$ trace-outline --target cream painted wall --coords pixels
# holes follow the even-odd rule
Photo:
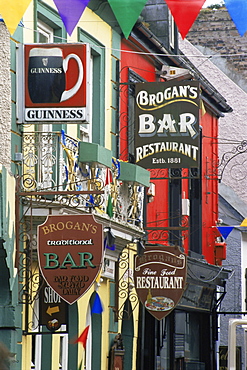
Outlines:
[[[112,90],[111,81],[112,66],[111,59],[111,50],[112,34],[110,26],[103,22],[101,18],[91,11],[90,9],[86,8],[82,16],[77,25],[79,27],[80,27],[94,38],[98,40],[105,48],[106,53],[105,68],[105,147],[111,150],[111,139],[110,130],[111,132],[112,95],[106,92]],[[72,37],[68,37],[68,42],[77,42],[77,32],[76,27],[74,31],[71,36]],[[71,125],[69,129],[68,134],[71,136],[75,135],[76,128]]]
[[[33,33],[34,27],[34,17],[33,4],[33,0],[28,7],[23,17],[23,22],[24,26],[23,31],[23,37],[25,41],[26,44],[35,42],[34,41],[34,31]]]

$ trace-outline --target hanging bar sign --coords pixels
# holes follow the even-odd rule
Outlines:
[[[200,90],[198,81],[189,81],[177,81],[136,83],[135,92],[135,160],[137,164],[145,168],[155,169],[160,168],[190,168],[199,166],[199,105]]]
[[[68,303],[72,304],[80,298],[93,284],[102,266],[103,254],[103,229],[101,224],[95,221],[93,215],[63,215],[57,216],[49,215],[44,224],[38,226],[38,250],[39,266],[43,276],[49,286]]]

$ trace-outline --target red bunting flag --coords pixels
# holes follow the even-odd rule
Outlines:
[[[85,350],[86,346],[87,339],[88,335],[89,327],[88,325],[83,331],[80,336],[79,336],[75,342],[76,343],[82,343],[82,344]]]
[[[111,170],[108,168],[107,167],[106,171],[105,186],[112,183],[113,182],[113,178]]]
[[[206,0],[165,0],[171,12],[183,40],[186,36],[189,30],[196,19],[202,7]]]

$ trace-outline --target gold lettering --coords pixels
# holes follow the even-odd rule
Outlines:
[[[73,225],[74,224],[70,221],[67,221],[66,224],[66,229],[72,229]]]
[[[43,226],[42,228],[45,236],[47,234],[50,232],[48,226]]]
[[[81,230],[80,227],[79,222],[76,222],[75,226],[72,228],[75,230]]]
[[[64,228],[64,223],[62,222],[58,222],[57,225],[56,225],[58,230],[63,230]],[[61,228],[60,226],[61,224]]]

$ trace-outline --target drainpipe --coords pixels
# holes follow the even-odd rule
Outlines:
[[[245,319],[229,319],[229,323],[228,340],[228,370],[236,370],[236,326],[239,325],[247,325],[247,320]]]

